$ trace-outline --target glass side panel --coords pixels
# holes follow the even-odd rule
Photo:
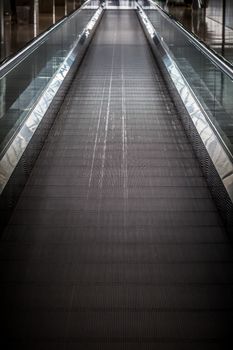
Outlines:
[[[0,153],[6,147],[9,141],[18,129],[21,124],[27,116],[31,109],[48,85],[48,83],[53,77],[67,56],[85,27],[99,6],[99,1],[92,0],[87,2],[82,9],[76,12],[56,29],[49,34],[46,38],[29,56],[24,59],[5,75],[0,78]]]
[[[197,48],[179,27],[169,19],[153,5],[147,0],[139,0],[138,2],[144,10],[151,22],[160,38],[162,38],[164,42],[167,46],[181,72],[187,81],[218,131],[231,153],[233,153],[233,82],[230,78],[211,62],[209,58]]]

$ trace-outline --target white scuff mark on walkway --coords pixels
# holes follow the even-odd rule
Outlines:
[[[100,184],[100,189],[102,189],[103,183],[104,171],[106,156],[107,139],[108,133],[109,120],[110,110],[111,99],[112,87],[113,74],[114,66],[115,49],[116,35],[117,34],[115,30],[114,37],[113,50],[112,55],[111,70],[109,86],[108,94],[107,107],[106,116],[105,120],[106,120],[105,124],[104,139],[103,153],[102,157],[102,161],[100,177],[99,186]]]
[[[88,187],[87,200],[89,197],[89,193],[92,180],[93,174],[93,170],[95,158],[97,145],[99,132],[100,126],[101,117],[103,109],[103,105],[105,92],[105,87],[106,79],[105,77],[101,100],[98,116],[98,119],[96,131],[94,146],[93,150],[92,159],[91,168],[89,178]]]
[[[123,48],[121,48],[121,84],[122,90],[121,88],[122,97],[121,102],[122,106],[122,163],[123,185],[124,207],[124,232],[126,229],[127,220],[128,202],[128,177],[127,150],[127,136],[126,115],[126,98],[125,93],[126,95],[125,86],[124,64],[124,55]]]
[[[125,94],[126,94],[125,90],[124,69],[124,59],[122,51],[121,54],[121,62],[122,60],[121,66],[121,70],[122,90],[122,140],[122,158],[123,156],[122,165],[123,176],[124,186],[124,196],[125,202],[124,200],[125,210],[128,208],[126,206],[128,198],[128,180],[127,159],[127,136],[126,115],[126,111]]]

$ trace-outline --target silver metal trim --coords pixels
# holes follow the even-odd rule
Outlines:
[[[184,26],[177,20],[172,16],[162,9],[159,5],[155,3],[151,0],[147,0],[152,6],[153,7],[160,12],[162,16],[166,18],[170,22],[181,30],[185,35],[192,43],[194,45],[204,54],[210,59],[213,64],[226,74],[233,80],[233,65],[223,57],[218,54],[217,52],[210,48],[202,41],[192,33],[186,30]],[[141,7],[139,4],[138,5]]]
[[[43,92],[36,105],[24,122],[0,161],[0,194],[1,194],[15,168],[23,154],[32,137],[49,107],[53,99],[65,78],[77,56],[78,44],[83,45],[83,41],[86,41],[94,31],[97,24],[104,10],[104,9],[101,5],[92,17],[83,31],[76,40],[72,49],[59,69],[52,79],[50,81],[45,91]]]
[[[145,13],[138,3],[138,13],[144,26],[150,37],[151,44],[155,46],[154,39],[156,38],[159,42],[165,54],[161,58],[183,102],[190,116],[213,163],[221,179],[232,202],[233,202],[233,164],[228,155],[226,150],[209,121],[209,119],[199,102],[196,96],[177,65],[165,42],[157,34],[153,26]],[[156,47],[154,47],[155,51]]]

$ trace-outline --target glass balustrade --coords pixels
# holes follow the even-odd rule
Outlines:
[[[0,67],[0,153],[4,152],[11,140],[38,100],[68,55],[76,44],[79,37],[100,5],[99,1],[89,0],[77,11],[65,19],[36,42],[17,59],[17,56],[12,62],[8,62],[5,67]]]
[[[221,139],[232,154],[233,148],[233,75],[227,74],[207,55],[195,43],[196,37],[194,41],[190,36],[186,34],[184,30],[158,6],[147,0],[139,0],[138,2],[148,17],[155,30],[157,35],[163,42],[169,53],[172,57],[181,72],[196,96],[202,107],[205,111],[211,122],[214,126]],[[229,71],[231,70],[230,66]]]

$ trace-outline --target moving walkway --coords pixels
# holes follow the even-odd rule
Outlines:
[[[21,53],[16,61],[1,69],[5,88],[13,85],[13,74],[35,74],[33,79],[24,80],[21,94],[6,95],[11,100],[2,112],[2,129],[1,188],[2,231],[0,249],[0,296],[2,321],[1,338],[6,347],[33,349],[226,349],[232,340],[231,332],[233,317],[233,260],[231,240],[232,226],[232,183],[231,138],[220,129],[219,115],[229,133],[231,115],[230,98],[217,99],[207,82],[211,77],[211,67],[225,76],[223,82],[228,83],[231,68],[217,63],[210,53],[208,71],[199,76],[199,91],[195,78],[203,67],[200,63],[207,58],[204,47],[200,47],[158,7],[149,2],[138,2],[128,9],[110,8],[88,0],[81,9],[68,18],[27,52]],[[170,45],[169,39],[174,31],[184,36],[198,56],[199,65],[194,66],[185,54],[191,51],[183,44],[183,61],[178,57],[179,47]],[[39,63],[33,73],[28,68],[35,59]],[[210,108],[211,97],[217,102]],[[159,22],[167,20],[166,27]]]

